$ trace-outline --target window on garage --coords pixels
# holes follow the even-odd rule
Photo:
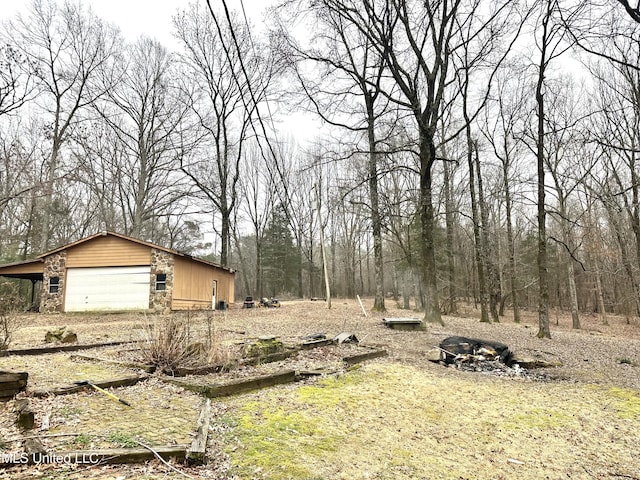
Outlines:
[[[156,275],[155,290],[158,291],[162,291],[166,290],[166,279],[167,275],[163,273],[157,273]]]
[[[54,294],[58,292],[59,290],[60,282],[60,278],[56,276],[57,277],[50,277],[49,282],[49,292],[50,294]]]

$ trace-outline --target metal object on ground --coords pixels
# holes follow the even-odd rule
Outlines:
[[[112,399],[127,406],[131,407],[131,404],[125,400],[99,387],[88,380],[80,381],[73,382],[77,385],[88,385]]]

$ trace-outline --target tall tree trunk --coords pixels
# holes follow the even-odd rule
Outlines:
[[[221,232],[221,253],[220,260],[221,266],[225,267],[229,267],[229,255],[230,237],[231,227],[230,212],[225,209],[225,210],[221,212],[222,219]]]
[[[575,271],[573,261],[570,257],[568,260],[567,267],[568,282],[572,316],[572,327],[575,329],[580,329],[581,327],[579,313],[577,294],[575,278]]]
[[[310,297],[316,297],[316,290],[315,273],[314,256],[313,241],[312,236],[313,238],[312,232],[310,235],[309,260],[308,264],[309,278],[309,285]]]
[[[598,309],[601,319],[603,325],[608,325],[608,321],[606,311],[604,300],[604,296],[602,287],[601,276],[600,268],[598,259],[594,257],[593,262],[596,285],[596,290]]]
[[[243,254],[242,253],[242,248],[240,248],[240,240],[238,236],[237,232],[234,228],[234,238],[235,242],[238,247],[238,254],[241,267],[242,265],[241,276],[244,290],[246,294],[251,293],[251,287],[248,275],[247,273],[249,269]]]
[[[62,141],[59,131],[59,113],[56,114],[52,149],[47,170],[47,175],[44,192],[40,208],[42,212],[41,223],[41,235],[39,248],[41,253],[46,252],[51,246],[51,235],[53,211],[53,203],[55,192],[55,179],[58,168],[59,152],[61,147]]]
[[[509,182],[508,178],[508,163],[505,159],[503,163],[503,180],[505,200],[507,238],[509,262],[509,276],[511,288],[511,293],[513,309],[513,317],[515,323],[521,323],[520,310],[518,300],[518,293],[516,269],[515,256],[515,248],[512,221],[512,202]]]
[[[262,249],[262,243],[256,236],[256,275],[255,294],[260,298],[264,297],[263,284],[263,272]]]
[[[402,289],[403,305],[403,309],[410,310],[410,295],[411,289],[409,288],[411,281],[411,271],[408,267],[403,273]]]
[[[488,294],[489,307],[493,322],[499,322],[498,310],[498,306],[500,299],[500,287],[497,269],[493,261],[493,253],[489,236],[489,225],[488,210],[485,199],[481,171],[477,141],[474,141],[474,154],[478,187],[478,196],[477,198],[481,221],[481,235],[483,260],[482,263],[486,271],[485,287]]]
[[[568,278],[569,297],[572,316],[572,327],[575,329],[581,329],[579,314],[579,310],[575,278],[575,272],[572,255],[567,254],[567,265],[566,269]],[[572,249],[572,242],[568,224],[565,198],[564,193],[558,185],[556,189],[559,198],[560,220],[562,227],[563,241],[567,249]]]
[[[448,295],[446,313],[453,314],[457,313],[457,298],[455,272],[454,251],[454,210],[451,187],[452,181],[449,162],[444,161],[444,183],[445,205],[446,244],[447,267],[448,275]]]
[[[487,285],[486,285],[483,244],[481,235],[480,224],[480,219],[476,189],[475,185],[476,181],[475,166],[473,158],[474,149],[469,125],[467,122],[467,157],[469,172],[469,184],[472,213],[475,261],[478,283],[478,294],[480,302],[481,317],[480,321],[486,324],[490,322],[488,307],[489,302]]]
[[[549,292],[548,269],[548,260],[546,230],[545,179],[545,154],[544,150],[545,142],[545,105],[543,91],[546,70],[547,58],[546,54],[548,34],[548,24],[550,20],[550,6],[543,19],[542,48],[535,94],[537,108],[536,112],[537,120],[536,152],[537,162],[537,200],[538,246],[537,257],[539,297],[538,302],[539,328],[537,335],[540,338],[551,338],[549,323]]]
[[[378,178],[377,160],[378,162],[377,145],[374,126],[375,113],[373,109],[373,97],[368,91],[365,95],[367,114],[367,129],[369,149],[368,170],[368,177],[369,197],[371,204],[371,215],[373,239],[374,259],[375,293],[373,310],[382,312],[386,311],[384,300],[384,271],[382,237],[382,223],[379,205]]]
[[[433,137],[424,132],[420,132],[420,213],[422,240],[421,244],[422,262],[422,280],[425,296],[425,311],[424,320],[429,323],[435,323],[444,325],[441,315],[437,285],[437,268],[435,258],[434,232],[436,227],[432,195],[432,174],[431,169],[436,156],[436,152]]]
[[[304,297],[303,282],[303,262],[302,239],[302,228],[298,228],[298,233],[296,237],[296,246],[298,254],[297,261],[297,278],[298,298],[302,299]]]

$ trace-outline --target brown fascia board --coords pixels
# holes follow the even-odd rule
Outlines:
[[[109,231],[104,231],[90,236],[39,255],[38,258],[41,259],[48,256],[73,247],[102,236],[112,236],[143,245],[152,248],[176,255],[181,256],[194,261],[225,270],[231,273],[235,273],[233,269],[196,257],[194,257],[188,254],[164,247],[148,242],[121,234]]]
[[[44,267],[38,268],[34,271],[27,269],[25,269],[30,271],[21,271],[19,267],[26,266],[38,263],[43,264],[43,260],[37,257],[36,259],[14,262],[8,264],[0,265],[0,275],[9,278],[36,279],[37,280],[42,278]],[[12,271],[15,267],[15,271],[11,272]],[[9,272],[5,271],[9,269]]]

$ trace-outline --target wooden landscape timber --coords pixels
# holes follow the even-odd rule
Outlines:
[[[140,448],[126,448],[91,450],[82,450],[58,452],[53,452],[44,450],[38,451],[27,452],[27,464],[32,465],[47,463],[61,463],[68,464],[75,463],[87,465],[88,464],[117,464],[142,463],[159,457],[165,460],[171,460],[184,461],[187,450],[187,445],[177,445],[175,446],[168,446]],[[9,468],[14,467],[18,464],[12,463],[0,463],[0,468]]]
[[[135,341],[111,341],[113,342],[108,342],[89,344],[58,345],[43,347],[39,347],[22,349],[4,350],[0,351],[0,357],[12,355],[18,356],[39,355],[43,354],[63,352],[85,350],[101,347],[118,346],[118,345],[136,343]]]
[[[161,377],[163,381],[177,385],[189,390],[199,393],[209,398],[214,398],[228,396],[255,390],[285,383],[291,383],[305,377],[321,374],[327,372],[313,373],[308,370],[299,372],[292,370],[282,370],[275,373],[232,380],[218,384],[205,384],[194,382],[179,380],[169,376]],[[342,361],[349,367],[367,360],[387,356],[387,350],[378,348],[367,348],[364,353],[357,354],[343,357]]]
[[[383,318],[383,322],[386,327],[397,330],[425,330],[424,322],[417,318],[412,318],[398,317],[396,318]]]
[[[0,371],[0,400],[13,398],[18,393],[26,389],[28,380],[28,372],[20,372]]]
[[[70,360],[78,360],[94,362],[99,363],[105,363],[105,364],[130,368],[141,370],[147,373],[153,373],[157,367],[153,365],[143,364],[135,362],[131,362],[108,359],[103,358],[89,355],[79,354],[74,354],[70,356]]]
[[[209,398],[214,398],[228,396],[286,383],[293,383],[296,379],[296,372],[293,370],[283,370],[275,373],[234,380],[218,384],[208,384],[194,383],[166,376],[161,378],[163,381],[177,385],[188,390],[196,392]]]
[[[49,389],[37,389],[30,391],[30,394],[35,397],[45,397],[51,395],[64,395],[76,393],[82,390],[94,388],[88,384],[81,385],[75,384],[70,384],[68,385],[63,385]],[[130,386],[132,386],[150,377],[147,375],[133,375],[107,380],[100,381],[91,383],[103,389]]]
[[[205,463],[206,455],[206,450],[211,412],[211,400],[207,398],[201,410],[196,431],[195,436],[190,447],[186,453],[186,461],[190,464],[199,465]]]
[[[349,367],[367,360],[383,357],[388,355],[388,353],[385,349],[371,348],[367,352],[344,357],[343,362]],[[364,346],[359,348],[365,348]]]

